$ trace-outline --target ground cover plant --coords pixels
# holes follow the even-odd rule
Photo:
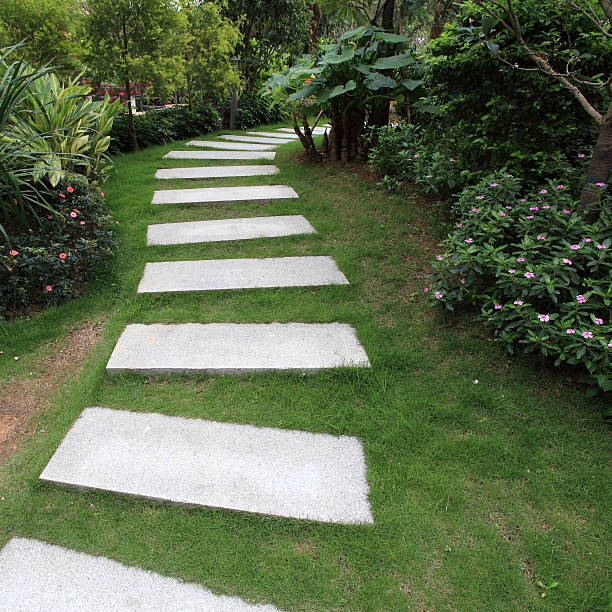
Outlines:
[[[421,288],[440,233],[439,223],[416,197],[401,197],[378,188],[360,166],[302,164],[298,142],[281,146],[275,161],[282,173],[273,177],[173,182],[172,187],[290,183],[300,195],[300,200],[218,206],[150,206],[153,190],[169,186],[152,178],[157,167],[202,166],[200,160],[162,160],[163,154],[184,144],[175,143],[116,158],[117,174],[105,185],[105,197],[117,219],[121,247],[108,272],[85,287],[81,299],[43,310],[36,318],[0,324],[0,396],[6,397],[13,383],[27,385],[46,373],[45,362],[70,329],[102,320],[98,341],[76,377],[68,376],[48,400],[49,408],[31,420],[31,438],[0,470],[0,545],[13,535],[32,537],[202,584],[216,592],[273,604],[284,610],[476,610],[605,610],[609,600],[606,537],[609,526],[610,488],[608,464],[609,429],[575,380],[528,357],[512,360],[468,317],[430,308]],[[375,524],[370,526],[329,525],[221,510],[184,508],[103,493],[63,489],[38,482],[38,476],[77,416],[89,405],[360,437],[364,444]],[[242,377],[106,377],[103,368],[125,324],[136,322],[346,322],[353,324],[374,365],[369,371],[344,370],[310,375],[272,373]],[[135,294],[146,261],[304,255],[332,255],[352,284],[347,286],[151,295]],[[304,214],[320,233],[315,235],[168,247],[145,247],[147,224],[279,214]]]

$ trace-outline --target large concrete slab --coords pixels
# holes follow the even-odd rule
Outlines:
[[[242,165],[238,166],[227,165],[223,166],[194,167],[186,168],[158,169],[155,175],[156,179],[195,179],[218,178],[228,178],[250,176],[262,176],[278,174],[280,169],[273,165]]]
[[[296,287],[350,284],[333,258],[328,256],[299,256],[297,257],[224,259],[206,260],[154,262],[147,263],[137,293],[148,293],[248,289],[282,287]]]
[[[314,135],[321,135],[325,133],[327,131],[329,134],[329,130],[328,128],[320,127],[315,127],[312,131],[313,136]],[[291,133],[295,133],[293,129],[294,128],[278,128],[278,131],[283,132]]]
[[[258,144],[239,142],[211,141],[202,141],[194,140],[186,143],[187,146],[193,146],[218,149],[253,151],[267,151],[274,150],[281,143],[272,145],[268,144]]]
[[[219,422],[149,413],[141,413],[103,408],[86,408],[71,428],[40,476],[41,480],[63,485],[90,488],[175,503],[220,508],[301,519],[349,524],[373,522],[368,497],[365,460],[361,444],[357,438]]]
[[[169,159],[187,159],[210,160],[275,160],[276,152],[262,151],[255,152],[251,151],[206,151],[190,150],[188,151],[171,151],[162,157]]]
[[[295,141],[290,138],[277,138],[263,137],[243,135],[222,135],[218,138],[234,142],[247,142],[265,144],[270,144],[274,145],[287,144]]]
[[[296,133],[291,134],[287,132],[283,133],[268,131],[247,131],[246,134],[249,135],[266,137],[271,138],[287,139],[298,140],[299,138]]]
[[[285,216],[275,216],[228,219],[149,225],[147,233],[147,245],[165,245],[252,239],[266,237],[277,237],[313,233],[317,232],[303,215],[287,215]]]
[[[258,200],[269,201],[281,199],[293,199],[299,197],[292,187],[285,185],[260,185],[258,186],[216,187],[169,190],[159,190],[154,192],[152,204],[186,204],[190,203],[207,204],[223,204]]]
[[[255,373],[272,370],[306,372],[343,367],[371,367],[367,355],[350,325],[341,323],[310,324],[304,323],[238,324],[234,323],[187,324],[128,324],[118,341],[106,366],[107,374],[131,372],[149,375],[156,374],[190,373],[237,374]]]
[[[235,597],[218,596],[196,584],[179,582],[178,580],[133,567],[129,567],[108,558],[90,555],[31,539],[12,538],[0,552],[0,610],[8,612],[154,612],[174,610],[184,612],[278,612],[273,606],[249,604]]]

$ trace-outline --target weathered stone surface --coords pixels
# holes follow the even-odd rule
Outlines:
[[[312,132],[313,135],[321,135],[325,133],[327,131],[329,134],[329,129],[322,127],[316,127]],[[283,132],[291,133],[295,133],[293,129],[294,128],[278,128],[278,131]]]
[[[88,488],[176,503],[211,507],[325,522],[350,523],[373,523],[368,494],[365,459],[360,441],[353,437],[309,433],[302,431],[267,428],[163,415],[87,407],[69,431],[41,475],[41,480],[58,484]]]
[[[188,159],[211,160],[275,160],[276,152],[262,151],[255,152],[251,151],[208,151],[190,150],[188,151],[171,151],[162,157],[169,159]]]
[[[174,611],[189,612],[279,612],[273,606],[248,604],[238,598],[215,595],[198,584],[186,583],[134,567],[129,567],[104,557],[90,555],[31,539],[12,538],[0,552],[0,610],[8,612],[145,612]]]
[[[293,133],[292,134],[287,132],[283,133],[268,131],[249,131],[245,134],[256,136],[259,136],[271,138],[289,139],[298,140],[299,138],[297,134]]]
[[[223,259],[207,260],[155,262],[147,263],[137,293],[150,293],[196,291],[315,286],[348,284],[348,281],[332,257],[324,256],[301,256],[297,257]]]
[[[268,144],[258,144],[239,142],[209,141],[202,141],[194,140],[186,143],[187,146],[201,147],[219,149],[250,151],[268,151],[276,149],[279,145],[277,144],[272,145]]]
[[[274,175],[279,173],[278,167],[271,165],[244,165],[236,166],[227,165],[223,166],[214,166],[162,169],[156,171],[155,178],[160,179],[195,179],[218,178],[230,178],[234,177]]]
[[[303,215],[288,215],[284,216],[257,217],[161,224],[149,225],[147,235],[147,245],[164,245],[251,239],[266,237],[277,237],[301,234],[316,233],[316,231]]]
[[[225,187],[197,188],[170,190],[159,190],[154,192],[152,204],[186,204],[190,203],[209,204],[221,204],[252,201],[257,200],[270,201],[278,199],[291,199],[299,197],[292,187],[285,185],[262,185],[258,186],[247,186]]]
[[[247,142],[265,144],[271,144],[276,145],[285,144],[295,141],[290,138],[277,138],[263,137],[253,136],[231,135],[222,135],[218,137],[228,141],[237,142]]]
[[[124,330],[115,347],[106,367],[108,374],[131,372],[146,374],[177,373],[193,373],[240,374],[272,370],[308,372],[341,367],[371,367],[367,355],[350,325],[341,323],[310,324],[306,323],[285,323],[255,324],[213,323],[207,324],[188,323],[184,324],[129,324]]]

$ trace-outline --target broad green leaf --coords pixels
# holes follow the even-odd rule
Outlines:
[[[488,48],[494,56],[497,56],[498,54],[499,49],[499,45],[494,42],[490,40],[486,40],[486,44]]]
[[[415,90],[416,88],[420,86],[423,82],[422,80],[404,79],[399,82],[404,86],[404,87],[411,91]]]
[[[341,41],[352,40],[357,40],[365,34],[368,28],[365,26],[361,26],[353,30],[346,32],[337,40]]]
[[[376,34],[376,38],[381,41],[385,42],[394,43],[409,43],[411,39],[406,36],[402,35],[395,34],[393,33],[384,32]]]
[[[322,64],[339,64],[344,63],[350,61],[355,56],[355,51],[352,47],[348,47],[344,48],[340,54],[333,53],[329,53],[324,56],[322,60]]]
[[[407,54],[400,54],[392,56],[378,59],[372,66],[372,68],[377,69],[394,69],[403,67],[414,63],[414,60],[411,55]]]
[[[365,78],[365,83],[368,89],[376,91],[382,88],[392,88],[397,86],[397,82],[392,78],[380,73],[372,73]]]
[[[310,82],[287,98],[288,101],[292,101],[301,100],[305,99],[315,94],[320,88],[320,83],[314,82]]]
[[[354,80],[350,80],[344,85],[338,85],[332,88],[324,89],[317,97],[317,103],[322,104],[326,102],[330,99],[338,96],[353,90],[356,88],[356,84]]]

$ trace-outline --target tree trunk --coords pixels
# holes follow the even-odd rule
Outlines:
[[[310,34],[309,53],[313,54],[317,45],[319,36],[319,24],[321,17],[321,12],[319,6],[315,1],[312,6],[312,10],[313,14],[311,19]]]
[[[599,135],[592,153],[590,164],[585,179],[585,183],[581,195],[578,208],[579,214],[592,218],[596,216],[599,206],[599,190],[595,184],[599,182],[608,184],[612,167],[612,101],[600,127]]]
[[[437,4],[434,10],[434,13],[432,23],[430,30],[429,39],[432,40],[439,38],[443,30],[444,25],[445,21],[445,12],[444,7]]]
[[[395,0],[386,0],[383,6],[382,15],[382,19],[381,24],[384,29],[390,32],[394,32],[394,25],[393,21],[395,6]]]
[[[125,85],[126,89],[126,96],[128,107],[128,132],[133,151],[138,151],[139,149],[137,139],[137,135],[134,120],[132,107],[131,102],[131,94],[129,78],[126,77]]]
[[[187,86],[188,100],[188,104],[189,110],[192,110],[192,83],[191,79],[189,75],[187,75]]]
[[[336,103],[332,102],[331,107],[331,118],[332,128],[330,134],[330,158],[334,161],[339,161],[341,158],[342,126],[342,117],[339,109]]]

